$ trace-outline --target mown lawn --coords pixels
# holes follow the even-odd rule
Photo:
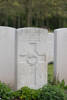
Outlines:
[[[52,64],[48,64],[48,82],[51,82],[53,79],[54,74],[53,76],[54,73],[54,65]]]

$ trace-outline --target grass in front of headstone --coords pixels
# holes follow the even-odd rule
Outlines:
[[[48,67],[48,78],[49,84],[46,85],[40,89],[36,90],[28,88],[29,87],[24,87],[17,91],[14,91],[9,88],[6,84],[0,83],[0,96],[1,100],[49,100],[47,99],[52,100],[67,100],[67,91],[65,91],[65,87],[66,88],[63,80],[62,83],[54,84],[53,84],[49,82],[53,82],[53,71],[54,67],[53,69],[53,64],[49,64]]]
[[[50,84],[53,80],[54,74],[54,64],[50,63],[52,64],[48,64],[48,81]]]

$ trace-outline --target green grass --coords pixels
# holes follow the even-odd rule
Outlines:
[[[48,82],[52,82],[53,81],[54,71],[54,65],[52,64],[48,64]]]

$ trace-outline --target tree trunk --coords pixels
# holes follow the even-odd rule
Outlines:
[[[28,14],[27,21],[27,25],[29,28],[32,24],[32,0],[29,0],[28,3]]]
[[[6,15],[5,24],[5,26],[8,26],[8,15]]]
[[[18,28],[20,28],[20,16],[18,16]]]

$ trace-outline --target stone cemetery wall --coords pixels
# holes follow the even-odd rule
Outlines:
[[[17,32],[17,89],[18,89],[24,86],[30,86],[28,87],[36,89],[41,87],[45,84],[47,83],[47,45],[48,35],[48,31],[46,29],[32,28],[26,28],[22,29],[18,29]]]
[[[54,56],[55,68],[54,67],[55,71],[55,75],[56,79],[59,79],[57,80],[62,81],[64,78],[66,85],[67,83],[67,28],[66,28],[61,29],[63,28],[55,30],[54,34],[55,32],[55,42],[54,47],[55,45],[54,52],[55,50],[54,54],[56,54]]]
[[[15,29],[14,28],[4,27],[0,27],[0,81],[3,82],[7,83],[8,84],[12,87],[15,88]]]
[[[48,63],[53,63],[54,61],[54,34],[52,33],[48,33]]]

